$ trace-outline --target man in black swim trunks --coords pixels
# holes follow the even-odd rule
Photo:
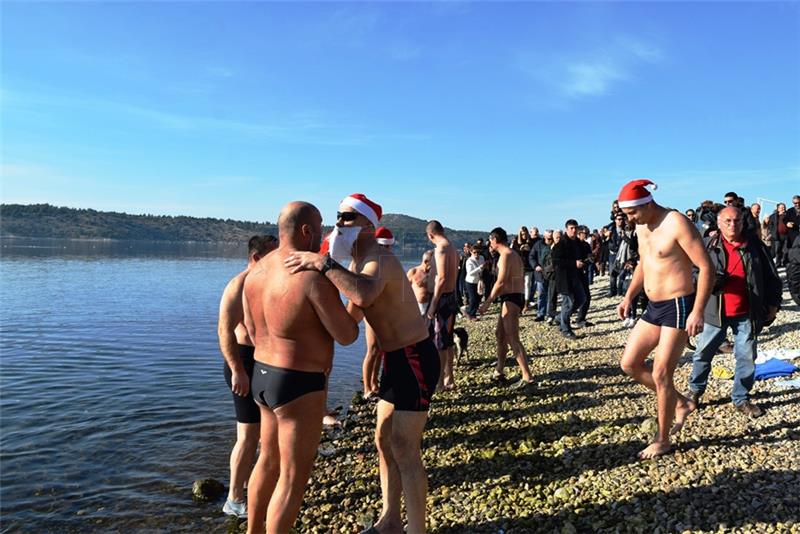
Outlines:
[[[650,180],[633,180],[623,187],[618,198],[620,207],[630,221],[636,224],[640,260],[635,269],[627,292],[617,309],[620,319],[626,319],[635,296],[644,289],[649,300],[648,309],[635,326],[627,342],[621,361],[621,369],[657,394],[658,431],[652,442],[637,455],[641,459],[651,459],[671,451],[670,435],[679,432],[690,413],[696,409],[695,402],[678,393],[673,382],[674,370],[686,345],[687,337],[696,335],[703,330],[703,311],[709,298],[714,279],[714,269],[697,229],[682,213],[657,205],[645,186],[654,185]],[[693,265],[698,268],[696,295],[692,273]],[[655,348],[655,353],[651,367],[644,361]]]
[[[237,439],[230,456],[230,478],[228,498],[223,508],[224,513],[242,518],[247,516],[246,503],[244,499],[244,486],[251,473],[256,457],[260,426],[260,411],[253,399],[250,387],[254,363],[254,347],[243,324],[244,316],[242,297],[244,282],[247,275],[260,259],[277,248],[278,242],[274,236],[266,235],[252,236],[248,243],[248,267],[232,279],[227,285],[222,296],[219,309],[218,332],[220,349],[224,358],[224,374],[228,387],[232,390],[237,424]]]
[[[491,231],[489,239],[489,246],[491,250],[499,254],[497,273],[497,278],[487,299],[479,308],[479,313],[484,313],[495,299],[501,303],[501,308],[496,329],[497,351],[497,364],[493,375],[494,379],[503,379],[507,350],[509,345],[522,371],[522,378],[515,386],[523,387],[532,383],[533,379],[528,365],[527,356],[519,337],[519,317],[525,303],[524,296],[524,272],[522,260],[518,253],[510,248],[507,243],[508,238],[504,228],[497,227]]]
[[[244,284],[245,324],[255,347],[254,373],[251,388],[261,413],[261,453],[251,476],[248,489],[248,533],[289,532],[299,512],[319,443],[327,397],[327,377],[332,365],[334,340],[345,345],[353,343],[358,335],[358,326],[343,305],[337,289],[321,273],[309,271],[292,275],[283,261],[295,251],[318,251],[322,235],[320,212],[313,206],[304,202],[291,202],[282,209],[278,221],[280,245],[276,252],[262,259],[248,274]]]
[[[427,315],[429,320],[433,321],[436,346],[440,353],[441,376],[437,388],[442,389],[454,389],[455,383],[453,365],[455,344],[453,334],[456,316],[459,309],[456,291],[458,272],[458,252],[445,235],[443,227],[439,221],[433,220],[428,223],[426,230],[428,238],[435,247],[434,255],[436,274],[434,289]]]
[[[439,378],[440,365],[437,351],[431,339],[404,269],[393,253],[380,250],[374,235],[381,213],[381,208],[362,194],[352,194],[341,202],[336,226],[342,229],[360,229],[351,250],[353,259],[349,270],[327,257],[309,253],[295,253],[286,263],[296,271],[307,269],[322,272],[350,301],[349,311],[358,318],[365,317],[373,329],[384,356],[376,421],[376,442],[378,450],[383,507],[380,516],[368,532],[389,533],[402,532],[401,495],[406,505],[407,533],[425,533],[427,478],[421,455],[421,442],[431,400]]]

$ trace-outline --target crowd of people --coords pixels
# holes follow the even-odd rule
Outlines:
[[[625,185],[612,205],[609,223],[594,232],[570,218],[561,229],[522,228],[511,238],[502,227],[493,228],[487,239],[464,244],[460,252],[450,241],[441,222],[432,219],[425,230],[433,249],[423,254],[420,264],[406,270],[392,252],[394,237],[380,225],[382,207],[362,194],[351,194],[340,202],[335,228],[324,240],[319,209],[303,201],[286,204],[278,218],[279,239],[251,238],[248,266],[227,285],[220,307],[219,338],[238,418],[237,442],[231,454],[231,482],[224,513],[248,518],[248,532],[288,532],[298,515],[320,438],[335,341],[346,346],[357,339],[359,322],[365,321],[367,348],[363,369],[364,394],[378,399],[375,436],[383,506],[377,521],[365,533],[403,532],[402,501],[408,532],[424,532],[427,480],[421,452],[422,438],[434,392],[455,388],[454,333],[457,314],[473,322],[497,303],[495,380],[506,381],[505,369],[509,348],[522,373],[514,387],[529,391],[535,380],[520,335],[519,316],[534,310],[534,321],[556,325],[565,339],[576,340],[575,329],[590,327],[591,285],[607,275],[607,296],[618,298],[618,317],[632,331],[619,363],[623,371],[655,393],[659,429],[639,458],[654,458],[671,451],[670,438],[701,403],[713,357],[730,329],[736,363],[732,400],[737,412],[757,418],[763,411],[750,401],[758,333],[775,319],[780,307],[782,286],[776,266],[789,265],[790,290],[792,272],[800,272],[800,197],[795,195],[791,212],[780,203],[773,214],[761,220],[758,204],[746,208],[743,198],[728,192],[723,205],[710,202],[682,213],[658,205],[649,190],[650,180],[634,180]],[[697,337],[689,392],[678,393],[671,377],[691,335]],[[256,461],[256,441],[262,449]],[[655,350],[652,363],[645,360]]]

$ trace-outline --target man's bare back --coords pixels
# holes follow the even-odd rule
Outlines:
[[[245,292],[251,313],[252,327],[256,349],[255,360],[279,367],[298,370],[327,372],[330,368],[333,355],[333,338],[322,323],[310,298],[310,292],[319,290],[317,284],[331,285],[327,280],[323,280],[320,274],[309,271],[292,275],[284,266],[284,261],[290,252],[280,250],[275,254],[271,254],[260,261],[247,278]]]
[[[432,253],[426,252],[423,256],[422,263],[408,270],[407,275],[418,303],[423,304],[428,303],[434,291],[435,277],[435,269],[432,262]]]

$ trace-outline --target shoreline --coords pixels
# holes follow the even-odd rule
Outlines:
[[[621,372],[618,361],[629,330],[613,317],[615,300],[603,296],[608,278],[598,278],[592,287],[593,303],[588,318],[596,325],[578,331],[582,338],[571,342],[560,337],[557,328],[534,322],[531,313],[521,317],[521,338],[528,352],[536,383],[533,392],[519,392],[509,387],[520,373],[510,358],[505,385],[492,380],[496,308],[475,324],[458,320],[469,331],[471,359],[456,365],[458,389],[436,394],[423,439],[423,457],[429,478],[428,531],[446,533],[645,531],[679,531],[800,532],[797,459],[800,455],[800,389],[780,389],[773,384],[781,379],[755,382],[753,400],[766,409],[763,417],[751,421],[734,411],[730,402],[731,380],[711,379],[701,409],[691,415],[670,454],[655,460],[637,461],[634,454],[645,446],[655,420],[655,396]],[[346,412],[343,431],[325,432],[297,525],[300,532],[358,532],[376,520],[381,506],[377,456],[373,440],[375,403],[354,403]],[[800,312],[785,292],[782,310],[775,324],[760,336],[760,348],[800,348]],[[685,392],[692,354],[686,349],[675,372],[677,390]],[[732,355],[717,355],[713,363],[732,369]]]

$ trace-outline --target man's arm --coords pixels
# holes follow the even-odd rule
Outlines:
[[[635,267],[627,292],[617,307],[617,311],[619,318],[623,320],[627,318],[628,312],[630,311],[633,298],[635,296],[642,291],[644,284],[644,273],[641,264],[640,264]]]
[[[307,286],[309,299],[316,313],[323,325],[337,343],[344,345],[349,345],[357,339],[359,330],[356,321],[347,310],[341,300],[336,287],[327,280],[323,280],[324,274],[310,272],[299,275],[313,278]]]
[[[677,214],[673,219],[677,221],[676,230],[678,243],[698,270],[696,294],[694,306],[686,321],[686,330],[690,336],[695,336],[703,330],[704,321],[703,316],[705,307],[710,296],[715,280],[715,270],[698,230],[683,216]]]
[[[505,285],[507,276],[506,259],[506,255],[501,254],[498,260],[498,275],[489,296],[481,305],[479,309],[479,313],[484,313],[495,299],[502,294],[502,289]]]
[[[249,380],[238,352],[238,345],[235,333],[236,326],[244,321],[243,294],[243,279],[236,277],[227,284],[220,302],[218,322],[218,332],[219,344],[223,357],[232,371],[232,392],[238,395],[245,396],[249,393]]]
[[[528,257],[528,262],[531,267],[538,272],[542,271],[539,259],[539,247],[537,243],[532,247]]]
[[[440,297],[441,297],[446,280],[445,281],[447,262],[447,256],[443,250],[438,247],[435,250],[434,254],[436,273],[433,294],[428,310],[427,315],[428,319],[433,319]]]
[[[763,292],[764,296],[764,303],[767,307],[767,316],[765,319],[767,323],[771,323],[775,318],[779,310],[782,300],[783,284],[773,260],[771,253],[764,243],[759,241],[756,245],[758,252],[761,256],[761,261],[764,266],[763,270],[764,284]]]
[[[333,261],[333,267],[323,275],[334,284],[339,291],[343,293],[347,299],[363,309],[371,306],[384,290],[385,283],[380,277],[369,275],[377,272],[377,267],[373,269],[364,268],[360,274],[355,273]],[[285,266],[294,274],[306,270],[315,270],[322,273],[327,257],[311,252],[293,252],[284,262]],[[377,265],[377,261],[369,262]]]

